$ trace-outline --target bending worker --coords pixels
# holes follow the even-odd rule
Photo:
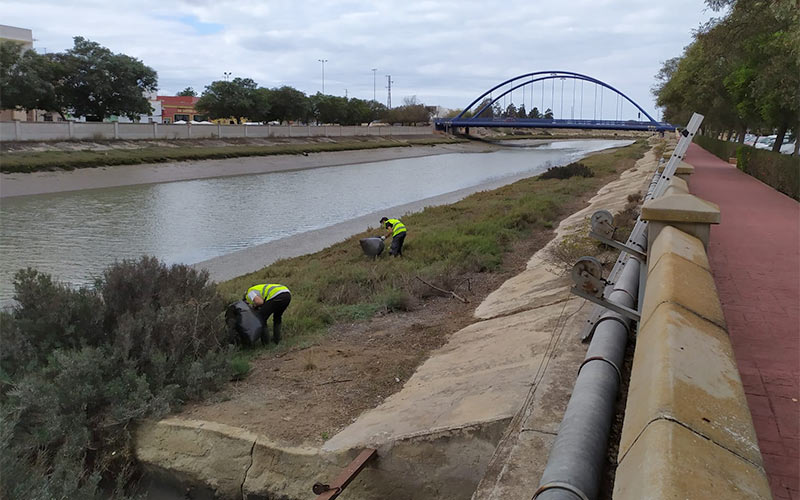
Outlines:
[[[390,219],[386,217],[382,217],[379,223],[387,229],[387,235],[380,238],[384,239],[390,235],[392,236],[392,240],[390,250],[390,255],[396,256],[402,256],[402,248],[406,234],[406,229],[403,223],[397,219]]]
[[[270,316],[274,314],[273,323],[273,343],[278,344],[281,337],[281,329],[282,315],[289,305],[291,300],[291,295],[289,289],[285,286],[278,284],[259,284],[249,288],[245,295],[244,299],[256,312],[259,316],[263,324],[262,337],[261,335],[262,344],[267,345],[269,338],[269,331],[267,325],[267,321]]]

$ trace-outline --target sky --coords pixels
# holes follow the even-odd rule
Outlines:
[[[0,23],[33,30],[34,48],[40,52],[61,52],[71,47],[74,35],[87,38],[111,49],[137,58],[158,72],[160,95],[172,95],[189,86],[200,93],[211,81],[237,77],[251,78],[264,87],[292,86],[310,95],[322,90],[324,65],[324,93],[352,97],[387,101],[387,75],[391,75],[393,107],[416,95],[418,102],[450,109],[463,108],[487,89],[505,80],[529,72],[559,70],[585,74],[617,88],[658,119],[651,87],[663,61],[680,55],[691,40],[692,31],[716,15],[700,0],[672,0],[665,2],[634,0],[508,0],[499,3],[482,0],[339,0],[335,1],[271,0],[113,0],[4,0]],[[543,102],[545,96],[556,110],[560,84],[551,89],[552,81],[526,94],[516,91],[515,105]],[[563,101],[573,99],[577,88],[566,90],[559,110],[565,113]]]

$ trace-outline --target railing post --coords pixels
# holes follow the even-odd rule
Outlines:
[[[119,139],[119,124],[116,120],[114,123],[113,121],[113,135],[114,139]]]
[[[157,139],[157,127],[158,123],[154,121],[152,124],[152,131],[153,139]]]
[[[68,120],[68,138],[71,139],[74,137],[74,123],[71,119],[69,122]]]
[[[17,141],[21,140],[20,125],[19,119],[14,121],[15,127],[14,126],[15,132],[15,140]]]

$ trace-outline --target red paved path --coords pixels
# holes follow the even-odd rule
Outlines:
[[[722,223],[712,227],[708,252],[731,340],[751,412],[774,499],[800,500],[800,358],[800,204],[714,156],[692,143],[684,160],[696,168],[690,179],[691,193],[720,205]]]

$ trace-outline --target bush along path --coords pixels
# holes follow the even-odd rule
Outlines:
[[[297,392],[293,386],[304,381],[284,378],[279,389],[292,396],[279,399],[282,418],[270,419],[271,432],[290,437],[315,431],[323,438],[375,403],[375,395],[395,391],[421,361],[451,333],[470,321],[475,301],[468,304],[442,297],[424,282],[452,291],[469,279],[483,281],[486,294],[501,278],[524,267],[528,255],[543,245],[559,220],[581,206],[597,189],[629,167],[649,148],[642,140],[629,147],[594,155],[581,161],[594,175],[545,180],[527,179],[493,191],[477,193],[453,205],[434,207],[402,218],[410,232],[402,259],[366,259],[358,246],[360,234],[316,254],[280,261],[258,272],[215,285],[204,274],[181,264],[169,267],[148,256],[111,265],[91,288],[72,289],[33,269],[20,270],[14,278],[16,307],[0,313],[3,347],[0,360],[0,497],[9,499],[118,498],[134,493],[138,470],[131,449],[131,430],[137,421],[162,417],[190,401],[205,399],[230,381],[247,376],[236,391],[246,391],[248,382],[276,379],[269,362],[294,358],[305,378],[319,376],[312,359],[297,355],[305,346],[325,343],[327,337],[341,331],[359,331],[370,317],[386,319],[399,334],[391,347],[399,354],[378,359],[381,365],[397,359],[397,371],[384,370],[365,377],[365,369],[337,358],[334,363],[357,374],[342,378],[331,372],[321,384],[337,384],[329,404],[302,399],[324,396],[326,391]],[[286,284],[293,292],[293,302],[284,317],[284,343],[242,351],[229,345],[224,320],[225,305],[239,299],[248,286],[265,280]],[[421,329],[413,318],[438,306],[437,320]],[[346,339],[353,351],[365,350],[363,336]],[[358,396],[340,408],[343,393]],[[314,423],[313,430],[298,423]],[[393,318],[405,315],[402,325]],[[385,353],[381,345],[374,353]]]

